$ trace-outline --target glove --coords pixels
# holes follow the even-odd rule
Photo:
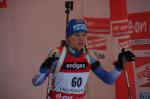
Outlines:
[[[49,70],[45,68],[44,69],[41,65],[39,72],[33,76],[35,77],[32,78],[32,82],[34,86],[38,86],[42,84],[45,80],[46,78],[49,74]]]
[[[124,68],[124,64],[128,62],[134,61],[135,59],[135,54],[134,56],[133,52],[129,51],[130,50],[126,51],[125,50],[123,47],[121,53],[119,53],[118,58],[118,59],[115,63],[114,61],[114,65],[117,66],[115,67],[121,70]]]
[[[52,70],[53,66],[52,68],[52,65],[54,62],[55,61],[59,59],[60,58],[56,57],[55,53],[56,54],[55,52],[51,57],[48,57],[42,64],[43,69],[44,68],[48,68],[48,69]]]
[[[45,74],[43,74],[39,72],[40,73],[38,73],[35,75],[34,76],[32,79],[32,82],[34,86],[38,86],[42,84],[44,81],[46,77],[45,78]]]
[[[98,61],[95,62],[90,65],[92,66],[91,69],[93,70],[97,69],[100,65],[100,62]]]

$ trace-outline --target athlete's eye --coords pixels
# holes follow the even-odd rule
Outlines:
[[[80,36],[79,33],[76,33],[75,36]]]
[[[76,33],[75,36],[79,36],[77,37],[82,36],[84,37],[87,36],[87,33]]]
[[[87,36],[86,32],[85,34],[84,32],[83,36]]]

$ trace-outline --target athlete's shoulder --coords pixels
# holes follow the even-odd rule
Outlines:
[[[90,57],[90,62],[91,64],[97,62],[95,61],[99,61],[98,60],[97,56],[96,56],[94,51],[93,50],[89,50],[88,48],[89,59]]]
[[[57,47],[53,49],[52,49],[48,55],[48,57],[50,57],[54,55],[56,55],[58,58],[60,56],[62,49],[62,47]]]

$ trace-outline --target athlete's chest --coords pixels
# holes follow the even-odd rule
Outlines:
[[[68,54],[64,60],[62,65],[60,69],[60,72],[89,72],[90,68],[90,66],[84,54],[83,54],[79,57],[77,58],[70,54]]]

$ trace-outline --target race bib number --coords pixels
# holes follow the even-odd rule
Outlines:
[[[79,73],[64,73],[60,72],[56,75],[54,76],[57,76],[55,80],[55,85],[54,83],[55,89],[56,91],[61,92],[68,93],[79,94],[83,94],[85,90],[85,85],[86,85],[89,74],[89,72]]]

